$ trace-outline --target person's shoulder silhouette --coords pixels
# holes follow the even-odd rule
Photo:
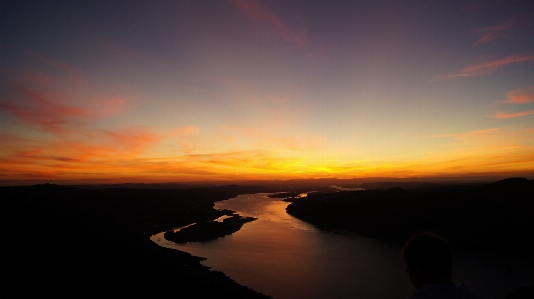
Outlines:
[[[406,270],[409,275],[410,279],[417,291],[407,298],[411,299],[428,298],[438,298],[442,299],[451,298],[480,299],[486,298],[474,293],[466,284],[455,285],[452,280],[452,269],[453,257],[448,242],[444,239],[432,233],[423,233],[414,236],[407,242],[402,252],[406,265]]]

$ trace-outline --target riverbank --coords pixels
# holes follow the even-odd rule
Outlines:
[[[92,297],[99,296],[134,297],[177,296],[183,298],[269,298],[265,295],[238,284],[221,272],[213,271],[200,264],[201,258],[179,251],[160,247],[148,239],[156,232],[197,222],[214,220],[219,217],[221,212],[213,209],[214,201],[227,199],[245,193],[265,192],[265,188],[232,186],[181,190],[141,190],[121,189],[93,190],[53,185],[38,185],[34,186],[0,188],[1,236],[1,294],[10,297],[51,296],[58,297]]]

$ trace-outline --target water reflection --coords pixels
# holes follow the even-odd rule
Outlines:
[[[289,204],[278,199],[267,198],[267,194],[241,195],[236,198],[216,203],[216,208],[233,210],[244,216],[256,217],[258,220],[245,224],[239,232],[217,240],[203,243],[191,243],[180,245],[165,241],[162,236],[155,235],[151,238],[163,246],[173,247],[207,259],[203,264],[223,272],[239,283],[270,295],[277,299],[290,298],[380,298],[403,297],[411,292],[412,288],[405,276],[403,264],[398,252],[380,243],[352,234],[335,234],[322,231],[287,214],[284,209]],[[383,283],[387,283],[388,287],[384,288]]]

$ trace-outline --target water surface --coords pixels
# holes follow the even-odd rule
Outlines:
[[[405,272],[405,267],[400,254],[402,244],[398,244],[366,238],[354,233],[324,231],[297,219],[286,213],[285,209],[288,203],[275,198],[268,198],[266,194],[249,194],[216,203],[216,208],[233,210],[244,216],[255,216],[258,220],[247,223],[236,233],[213,241],[176,244],[165,240],[162,233],[154,235],[151,239],[162,246],[178,249],[208,259],[202,263],[224,273],[239,283],[255,290],[272,296],[276,299],[367,298],[404,298],[414,291]],[[505,259],[488,262],[486,258],[463,255],[458,257],[454,272],[458,282],[466,282],[475,288],[480,293],[497,298],[505,296],[525,282],[525,273],[506,273],[506,266],[517,261]],[[515,265],[521,269],[525,265]]]
[[[356,298],[360,296],[371,298],[391,298],[391,294],[402,297],[411,292],[412,288],[404,272],[404,264],[397,251],[386,245],[357,235],[327,232],[318,229],[287,214],[284,209],[289,204],[278,199],[267,198],[267,194],[249,194],[216,203],[216,208],[233,210],[244,216],[252,216],[260,219],[245,224],[241,230],[231,235],[214,241],[177,244],[166,241],[160,233],[151,238],[164,247],[176,248],[207,259],[203,264],[223,272],[239,283],[278,299],[293,298]]]

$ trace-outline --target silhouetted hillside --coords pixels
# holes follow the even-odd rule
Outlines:
[[[22,187],[0,187],[2,296],[13,297],[43,297],[49,295],[56,297],[137,297],[175,296],[181,298],[267,298],[261,294],[237,284],[220,272],[211,271],[199,263],[199,259],[187,253],[160,247],[148,239],[150,235],[174,227],[201,221],[216,219],[222,212],[213,209],[214,201],[234,197],[240,194],[267,191],[262,187],[249,187],[229,186],[199,189],[171,190],[121,189],[93,190],[53,185],[38,185]]]
[[[440,187],[409,190],[397,189],[369,190],[361,191],[312,194],[291,204],[287,208],[288,213],[305,221],[324,227],[350,230],[372,237],[405,240],[415,233],[425,231],[434,231],[444,236],[460,246],[485,250],[493,250],[528,253],[534,250],[534,190],[534,181],[517,178],[513,178],[490,184],[471,186],[458,186],[451,188]]]

